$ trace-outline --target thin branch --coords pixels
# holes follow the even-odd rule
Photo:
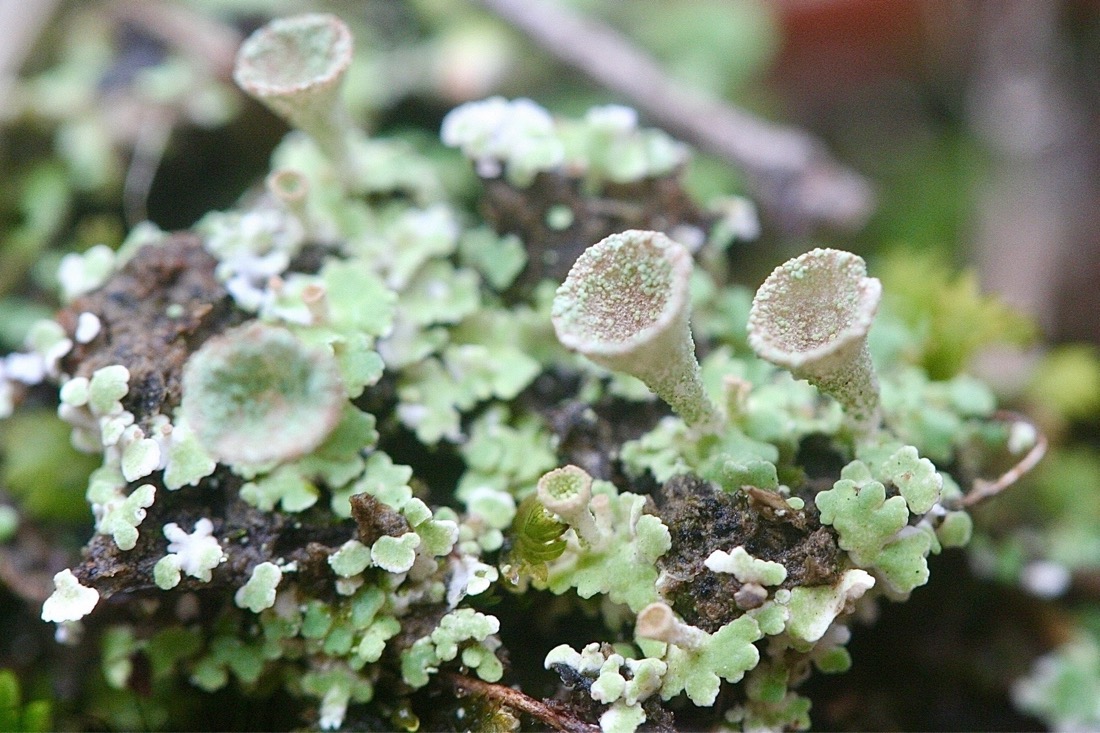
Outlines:
[[[20,69],[40,34],[57,8],[60,0],[0,0],[0,26],[3,30],[3,42],[0,42],[0,121],[17,111],[11,109],[10,96]]]
[[[1024,475],[1034,468],[1046,453],[1048,442],[1046,438],[1036,430],[1036,443],[1020,461],[994,481],[988,481],[979,478],[974,481],[971,489],[961,502],[965,506],[971,506],[995,495],[1014,484]],[[1001,411],[994,416],[1006,422],[1021,423],[1028,425],[1035,429],[1034,424],[1025,417],[1016,413]]]
[[[546,704],[510,687],[486,682],[478,679],[455,673],[443,673],[438,676],[450,684],[457,692],[479,695],[533,717],[553,729],[565,733],[598,733],[599,727],[573,717],[555,709]]]
[[[163,0],[115,0],[106,7],[116,21],[134,24],[150,35],[160,39],[196,64],[199,68],[208,69],[216,76],[225,80],[230,78],[237,50],[242,40],[241,34],[228,25],[209,18],[182,4]]]
[[[132,157],[125,178],[123,188],[123,206],[126,222],[131,228],[147,220],[147,205],[151,189],[165,152],[178,115],[175,111],[165,107],[151,107],[145,110],[133,147]]]
[[[861,228],[874,207],[871,187],[860,175],[834,161],[819,140],[795,128],[774,125],[690,87],[666,74],[659,64],[611,28],[549,0],[473,0],[519,29],[556,57],[629,100],[669,132],[735,164],[747,173],[754,193],[760,201],[787,229],[805,231],[822,224],[850,231]]]

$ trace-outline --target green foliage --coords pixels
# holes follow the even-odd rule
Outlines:
[[[1094,636],[1080,634],[1037,660],[1029,674],[1017,682],[1013,692],[1014,701],[1022,710],[1042,720],[1055,730],[1089,730],[1100,726],[1100,708],[1096,705],[1100,697],[1100,645]]]
[[[1048,409],[1067,420],[1079,420],[1094,417],[1100,409],[1100,353],[1095,346],[1081,344],[1054,347],[1041,361],[1027,390],[1028,397],[1043,408]]]
[[[887,258],[882,267],[880,276],[887,294],[887,305],[910,327],[915,342],[912,347],[914,360],[935,380],[949,379],[964,370],[979,349],[994,344],[1027,345],[1035,338],[1035,327],[1031,322],[995,297],[983,295],[980,290],[977,275],[972,271],[956,274],[933,254],[904,251]]]
[[[52,706],[50,700],[39,700],[23,702],[20,684],[13,671],[6,669],[0,669],[0,733],[35,733],[53,730],[52,715]]]
[[[23,410],[0,423],[0,483],[13,495],[22,511],[32,517],[67,522],[87,521],[90,512],[83,499],[89,476],[99,463],[95,457],[76,451],[70,441],[71,426],[59,419],[53,410]]]

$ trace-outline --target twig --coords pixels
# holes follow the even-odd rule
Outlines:
[[[599,727],[563,713],[519,691],[503,685],[495,684],[455,673],[441,673],[440,677],[453,686],[456,691],[480,695],[531,716],[555,730],[567,733],[598,733]]]
[[[822,224],[852,231],[862,227],[874,207],[870,185],[859,175],[834,161],[819,141],[802,131],[765,122],[744,111],[697,91],[668,76],[658,64],[613,29],[548,0],[473,0],[527,34],[543,48],[605,86],[627,98],[668,131],[739,166],[747,173],[754,193],[783,226],[801,232]]]
[[[144,113],[133,148],[130,164],[127,170],[123,186],[123,205],[126,222],[131,227],[147,220],[147,203],[154,179],[162,161],[172,131],[178,116],[175,111],[162,107],[149,107]]]
[[[131,23],[176,49],[201,68],[209,69],[220,78],[228,80],[231,74],[237,49],[242,41],[241,35],[230,26],[202,15],[182,4],[160,0],[116,0],[107,6],[110,14],[119,22]]]
[[[1044,456],[1048,446],[1048,440],[1036,430],[1036,443],[1021,460],[997,479],[991,482],[980,478],[975,480],[971,489],[962,500],[963,506],[970,506],[995,495],[1017,482],[1020,478],[1031,470]],[[1024,423],[1035,428],[1032,422],[1025,417],[1016,413],[1005,411],[995,413],[995,417],[1006,422]]]
[[[0,121],[16,111],[11,109],[9,97],[20,69],[38,37],[57,8],[60,0],[0,0],[0,28],[3,28],[3,41],[0,45]]]

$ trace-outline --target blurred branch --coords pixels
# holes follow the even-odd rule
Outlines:
[[[12,86],[25,59],[31,48],[55,10],[59,0],[0,0],[0,26],[3,30],[3,40],[0,44],[0,119],[4,118],[6,110],[11,110],[9,98]]]
[[[1035,467],[1045,454],[1048,447],[1047,439],[1029,419],[1020,414],[1008,411],[998,411],[993,417],[1013,426],[1021,424],[1034,431],[1037,437],[1034,445],[1018,462],[994,481],[979,479],[975,480],[970,491],[962,498],[962,506],[967,507],[972,506],[1001,492],[1014,484]]]
[[[1077,239],[1079,222],[1094,219],[1094,209],[1088,198],[1088,165],[1096,150],[1087,130],[1086,117],[1066,80],[1067,63],[1061,34],[1062,8],[1058,3],[1036,3],[1029,0],[983,1],[967,5],[973,16],[958,24],[972,33],[972,52],[975,62],[970,83],[968,104],[971,125],[988,152],[988,172],[981,184],[975,241],[976,255],[984,284],[999,293],[1008,303],[1032,315],[1048,332],[1056,326],[1056,307],[1075,271],[1069,263],[1080,261],[1082,252]]]
[[[652,59],[611,28],[549,0],[473,0],[522,31],[549,52],[615,92],[627,98],[667,131],[727,160],[744,170],[759,201],[785,228],[803,232],[821,224],[852,231],[862,227],[874,207],[872,189],[860,175],[834,161],[821,142],[801,130],[771,124],[673,79]]]
[[[117,22],[131,23],[176,49],[200,67],[211,69],[216,76],[226,80],[230,78],[237,50],[243,39],[239,33],[229,25],[207,17],[184,5],[163,0],[115,0],[106,7]]]

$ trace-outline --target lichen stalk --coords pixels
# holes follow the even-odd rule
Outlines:
[[[577,260],[555,297],[551,318],[560,342],[601,366],[635,376],[672,407],[688,425],[700,427],[720,424],[719,413],[704,391],[690,327],[689,283],[693,265],[689,250],[659,232],[630,230],[610,236],[585,251]]]
[[[353,46],[351,33],[342,20],[330,14],[304,14],[271,21],[251,35],[240,48],[234,70],[234,79],[241,88],[296,128],[309,135],[333,163],[342,164],[347,160],[348,140],[352,132],[352,126],[340,99],[342,81],[351,62]]]

